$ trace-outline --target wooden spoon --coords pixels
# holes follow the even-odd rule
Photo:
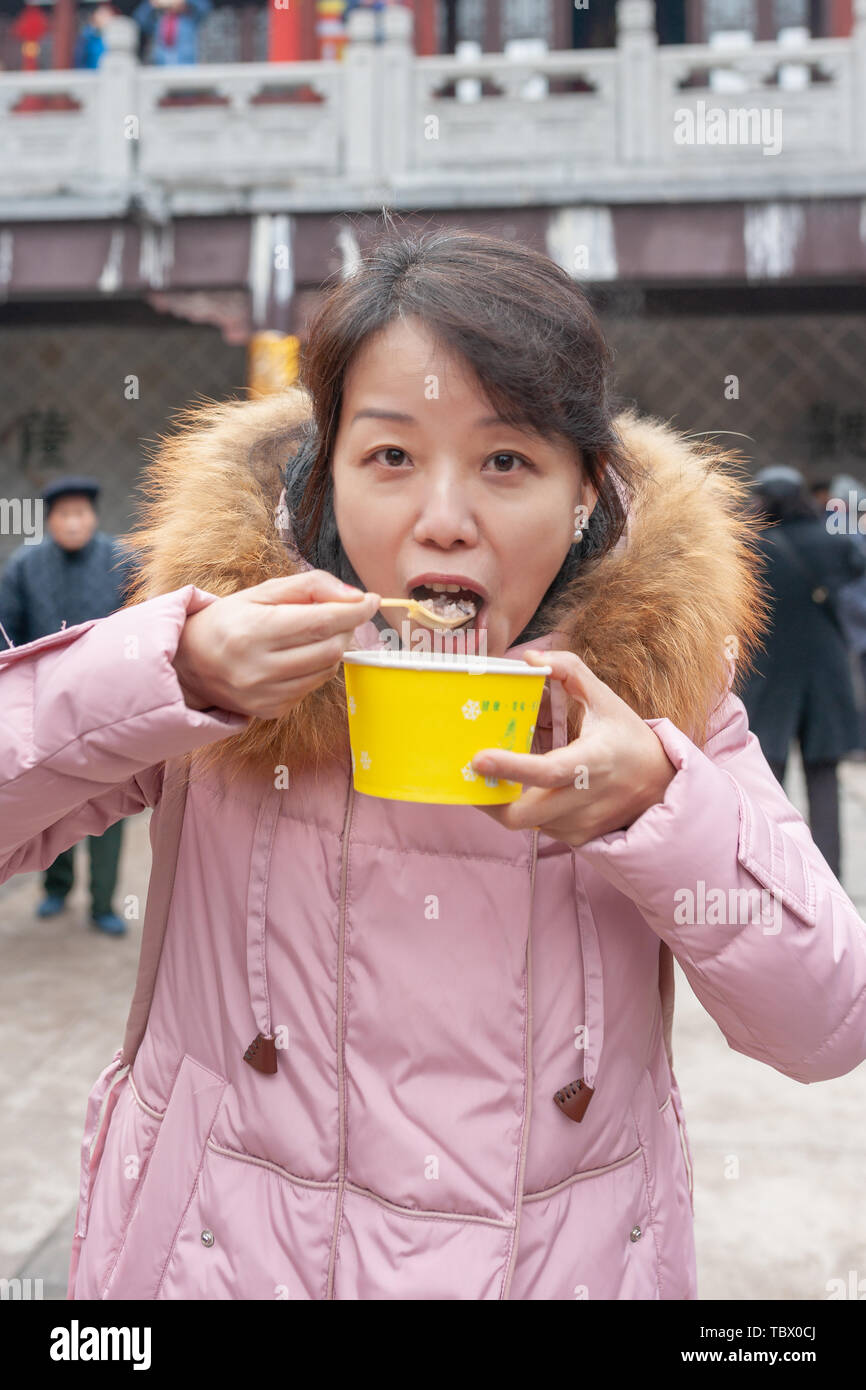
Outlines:
[[[419,601],[408,598],[383,598],[380,602],[379,608],[402,607],[408,609],[411,615],[435,626],[447,630],[453,630],[464,626],[473,621],[477,613],[462,617],[445,618]]]

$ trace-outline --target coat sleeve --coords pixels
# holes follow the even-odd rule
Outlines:
[[[0,884],[18,873],[48,868],[58,854],[88,834],[99,835],[118,820],[154,804],[160,796],[164,760],[242,731],[249,722],[246,716],[217,709],[197,711],[187,707],[172,663],[186,618],[217,598],[189,584],[184,588],[0,653]]]
[[[651,928],[670,946],[699,1000],[719,1025],[730,1047],[804,1083],[845,1075],[866,1058],[866,925],[815,845],[805,821],[784,794],[750,729],[743,701],[728,693],[717,711],[707,742],[702,750],[668,720],[648,720],[677,770],[661,803],[649,808],[630,828],[593,839],[577,851],[637,906]]]

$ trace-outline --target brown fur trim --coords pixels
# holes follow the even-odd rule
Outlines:
[[[749,478],[737,456],[708,443],[691,442],[661,422],[627,413],[616,422],[626,449],[641,467],[630,511],[627,543],[581,571],[550,622],[563,633],[566,647],[579,655],[594,672],[643,718],[667,717],[700,746],[705,743],[708,721],[728,685],[730,653],[736,656],[740,681],[748,669],[767,623],[767,604],[760,578],[756,543],[760,523],[746,511]]]
[[[667,717],[701,746],[710,716],[725,690],[729,672],[727,653],[734,650],[741,673],[750,662],[766,624],[766,604],[754,554],[758,523],[744,512],[749,480],[736,455],[685,438],[665,424],[628,413],[616,422],[626,449],[640,466],[625,543],[585,567],[558,601],[548,629],[562,632],[564,643],[643,718]],[[273,514],[282,484],[282,470],[310,408],[307,394],[294,390],[261,399],[198,402],[175,416],[176,430],[159,441],[143,477],[139,524],[128,537],[141,571],[129,601],[133,604],[191,583],[221,596],[297,570],[274,528]],[[273,777],[276,766],[308,771],[337,756],[348,764],[348,734],[342,673],[305,698],[290,714],[278,720],[253,720],[242,733],[197,751],[189,758],[200,774],[219,764],[230,783],[241,771]],[[579,729],[580,709],[574,705],[568,718],[571,738]]]

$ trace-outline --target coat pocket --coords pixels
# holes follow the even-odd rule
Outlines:
[[[115,1265],[102,1296],[106,1298],[141,1299],[148,1300],[156,1298],[197,1185],[207,1143],[228,1082],[185,1054],[180,1066],[125,1236]]]

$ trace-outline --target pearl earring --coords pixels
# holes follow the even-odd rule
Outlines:
[[[573,538],[574,543],[579,543],[583,538],[583,530],[582,528],[586,509],[583,504],[575,505],[574,512],[575,513],[574,524],[575,528]],[[577,516],[580,512],[580,517]]]

